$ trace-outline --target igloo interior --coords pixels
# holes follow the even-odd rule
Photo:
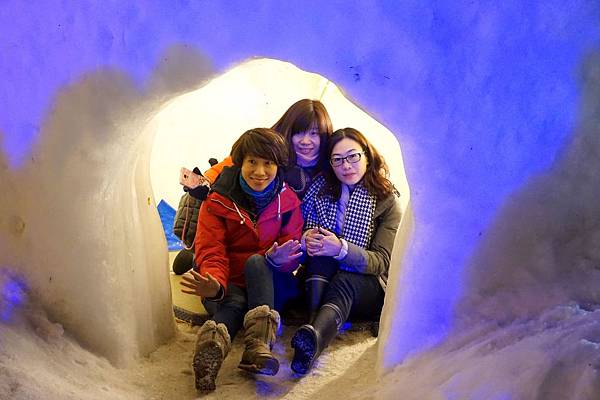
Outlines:
[[[265,2],[40,2],[3,4],[1,14],[0,98],[0,399],[196,398],[191,377],[183,370],[189,359],[189,334],[176,327],[171,309],[167,248],[156,208],[158,188],[150,173],[159,135],[150,127],[160,111],[252,59],[279,60],[335,83],[349,99],[393,133],[403,152],[387,160],[410,184],[406,243],[396,253],[378,341],[357,336],[335,345],[313,374],[299,379],[284,369],[276,379],[255,379],[239,374],[224,380],[216,392],[206,397],[470,399],[600,399],[600,157],[600,5],[595,1],[417,2]],[[291,82],[275,95],[230,99],[231,106],[249,102],[238,114],[222,112],[223,132],[247,123],[271,125],[280,107],[316,92],[304,83]],[[205,126],[198,126],[198,137],[226,152],[231,140],[216,141]],[[180,146],[192,164],[195,149],[164,137],[171,153]],[[350,117],[339,117],[334,129],[355,123]],[[289,356],[287,343],[280,343],[279,354]]]

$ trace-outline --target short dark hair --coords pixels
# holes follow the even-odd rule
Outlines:
[[[296,166],[296,154],[293,148],[292,136],[298,133],[308,131],[314,126],[317,128],[320,137],[319,162],[321,169],[325,167],[329,158],[327,153],[328,145],[328,141],[333,131],[331,119],[324,105],[319,100],[302,99],[290,106],[272,128],[281,134],[288,144],[288,149],[289,157],[287,166]]]
[[[344,138],[348,138],[356,141],[364,152],[367,162],[367,168],[364,176],[362,180],[362,184],[369,192],[380,200],[384,198],[395,191],[393,184],[389,180],[389,171],[384,159],[362,133],[353,128],[344,128],[334,132],[329,141],[328,152],[328,162],[334,146]],[[340,195],[341,187],[340,182],[337,178],[329,162],[328,167],[323,171],[326,179],[326,184],[323,188],[324,192],[338,199]]]
[[[243,133],[236,141],[233,145],[230,153],[233,161],[234,165],[241,167],[245,158],[249,155],[261,158],[275,162],[280,167],[284,167],[287,163],[288,155],[287,146],[283,138],[277,132],[272,129],[266,128],[254,128]]]

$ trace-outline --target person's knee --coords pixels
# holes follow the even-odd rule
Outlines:
[[[328,301],[332,301],[337,302],[337,300],[342,299],[346,301],[352,302],[354,298],[355,292],[353,283],[354,279],[354,274],[349,273],[341,271],[335,275],[329,284],[328,289],[325,295],[324,302]]]
[[[266,264],[264,256],[263,256],[259,254],[252,254],[247,260],[245,264],[245,268],[258,268],[262,267]]]
[[[254,254],[248,258],[244,266],[244,272],[246,276],[251,275],[260,274],[265,272],[269,269],[263,256],[258,254]]]
[[[339,271],[333,278],[330,283],[330,288],[347,289],[353,287],[354,274],[347,272],[343,271]]]

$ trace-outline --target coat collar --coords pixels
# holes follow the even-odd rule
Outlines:
[[[234,215],[243,223],[247,217],[256,222],[257,217],[252,202],[244,192],[239,183],[240,168],[236,166],[225,167],[211,188],[211,193],[215,193],[210,198],[214,202],[219,203],[228,210]],[[281,218],[281,214],[299,206],[300,202],[295,195],[287,186],[281,178],[283,172],[278,172],[279,180],[279,185],[277,189],[277,194],[274,199],[260,215],[260,219]]]

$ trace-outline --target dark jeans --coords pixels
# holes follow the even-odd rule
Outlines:
[[[381,314],[385,294],[376,276],[359,274],[343,271],[338,271],[331,281],[323,299],[323,306],[328,306],[334,308],[338,313],[342,324],[350,318],[355,319],[378,320]]]
[[[210,317],[213,320],[217,323],[223,323],[227,328],[229,334],[232,340],[235,336],[242,326],[244,317],[248,310],[247,306],[246,293],[245,289],[231,284],[229,284],[225,296],[222,301],[218,302],[202,299],[202,302]]]
[[[298,289],[291,274],[272,270],[263,256],[257,254],[248,258],[245,264],[244,269],[246,288],[229,284],[224,299],[218,302],[202,299],[203,304],[210,316],[215,322],[225,324],[232,340],[242,326],[246,312],[261,305],[267,305],[272,309],[279,309],[285,302],[298,293]]]

